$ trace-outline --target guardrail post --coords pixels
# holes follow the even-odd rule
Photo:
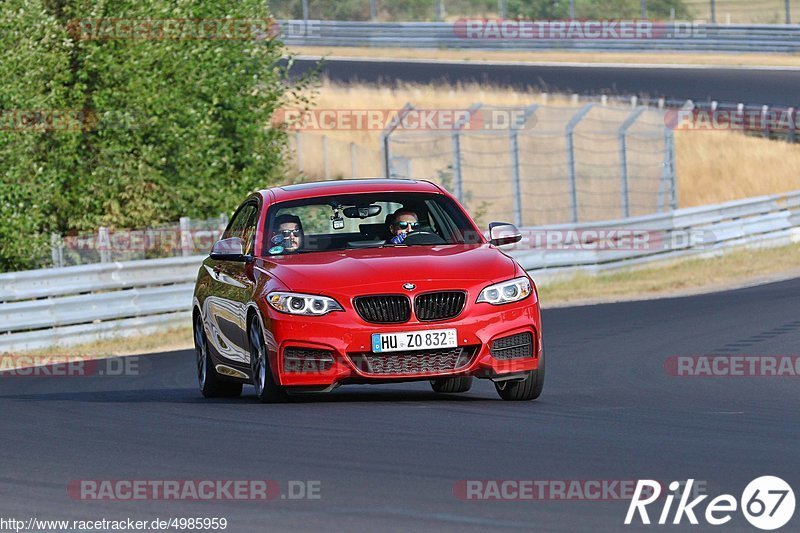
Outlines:
[[[790,0],[785,0],[785,23],[787,24],[791,24],[791,9]]]
[[[710,18],[712,23],[716,23],[717,22],[716,17],[715,0],[710,0]]]
[[[386,178],[391,178],[391,164],[390,141],[390,137],[399,124],[401,124],[406,115],[411,111],[415,109],[411,103],[406,103],[404,107],[399,112],[395,120],[391,121],[384,130],[381,135],[384,167],[384,174]]]
[[[376,4],[377,0],[370,0],[370,17],[373,22],[377,21],[377,6]]]
[[[193,247],[191,234],[190,221],[190,217],[180,217],[180,236],[181,256],[186,257],[191,256],[193,251]]]
[[[647,108],[641,107],[634,111],[627,117],[618,130],[619,142],[619,152],[620,164],[622,217],[627,219],[630,215],[630,207],[628,181],[628,174],[626,136],[629,129]]]
[[[796,141],[796,126],[797,114],[795,108],[792,107],[788,109],[787,114],[788,125],[787,140],[792,143]]]
[[[106,263],[111,262],[111,247],[109,231],[107,227],[100,227],[98,230],[97,248],[99,252],[101,263]]]
[[[512,171],[512,176],[514,192],[514,223],[519,227],[524,225],[522,210],[522,200],[518,136],[518,130],[535,112],[538,107],[538,103],[526,107],[523,114],[511,127],[510,139],[511,145]]]
[[[762,133],[764,137],[769,137],[770,127],[768,121],[768,105],[763,105],[761,111],[761,117],[762,129],[763,127]]]
[[[577,184],[574,150],[574,130],[580,121],[592,108],[595,105],[591,103],[582,107],[570,120],[565,128],[567,149],[567,159],[570,188],[570,198],[571,220],[574,224],[578,222],[578,207]]]
[[[575,7],[575,0],[569,0],[569,17],[570,19],[574,19],[576,18]]]
[[[506,4],[505,0],[498,0],[498,10],[499,18],[501,19],[505,19],[506,17]]]

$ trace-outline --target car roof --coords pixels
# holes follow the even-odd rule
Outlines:
[[[279,186],[261,191],[263,195],[268,196],[271,192],[275,202],[279,202],[324,196],[335,195],[384,192],[416,192],[441,193],[441,189],[432,183],[426,181],[405,179],[367,178],[360,179],[350,179],[309,182]]]

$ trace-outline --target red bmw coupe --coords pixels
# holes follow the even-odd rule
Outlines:
[[[439,393],[457,393],[469,390],[475,377],[491,379],[503,400],[533,400],[542,392],[545,371],[539,304],[535,285],[524,269],[497,247],[519,241],[520,233],[512,224],[490,223],[488,240],[452,195],[432,182],[395,179],[362,179],[299,184],[272,188],[251,194],[233,215],[227,229],[199,270],[193,301],[193,321],[198,380],[205,397],[239,396],[244,384],[252,384],[260,401],[277,402],[297,393],[330,391],[343,384],[389,383],[425,380]]]

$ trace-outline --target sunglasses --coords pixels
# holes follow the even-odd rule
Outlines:
[[[284,238],[288,238],[292,236],[301,236],[303,232],[299,229],[293,229],[291,230],[282,230],[275,232],[278,234],[282,235]]]
[[[420,226],[419,222],[414,222],[400,221],[395,223],[395,224],[399,229],[403,229],[404,230],[409,228],[409,226],[412,230],[416,230]]]

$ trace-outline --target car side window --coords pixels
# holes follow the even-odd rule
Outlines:
[[[254,255],[255,249],[255,244],[256,226],[258,215],[258,209],[256,205],[252,205],[249,214],[242,231],[242,237],[244,244],[244,251],[245,255]]]
[[[224,234],[223,238],[239,237],[244,241],[245,254],[252,254],[254,250],[254,243],[256,224],[258,209],[256,203],[248,202],[239,209],[235,214]]]

